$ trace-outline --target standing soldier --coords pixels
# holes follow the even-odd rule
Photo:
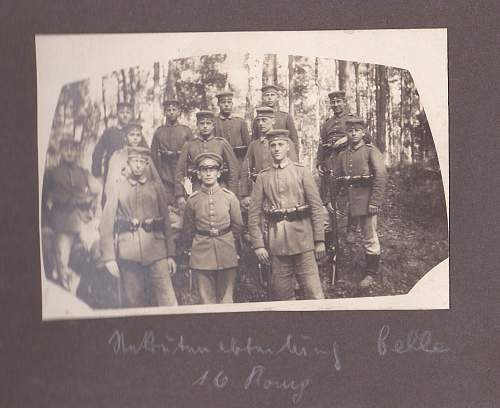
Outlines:
[[[320,259],[325,255],[324,218],[323,208],[317,187],[309,170],[297,163],[292,163],[288,157],[291,142],[288,130],[276,129],[267,133],[273,164],[258,175],[252,194],[248,225],[253,248],[259,261],[264,264],[271,264],[271,291],[273,300],[295,300],[294,275],[304,293],[306,299],[324,299],[316,258]],[[261,219],[264,214],[268,225],[267,242],[265,242]]]
[[[106,129],[97,143],[92,156],[92,163],[91,170],[94,177],[102,177],[103,186],[106,183],[109,160],[114,152],[124,147],[126,143],[125,130],[132,117],[132,105],[126,102],[119,102],[117,105],[117,116],[118,122],[116,127],[114,126]],[[102,203],[104,204],[106,198],[104,194],[103,195]]]
[[[245,153],[250,142],[250,138],[246,122],[243,118],[237,117],[232,115],[233,101],[233,92],[221,92],[216,95],[220,112],[215,121],[215,136],[222,137],[227,140],[232,147],[236,156],[240,161],[240,165],[243,160]]]
[[[166,194],[161,184],[148,179],[146,171],[149,165],[150,148],[132,147],[128,149],[128,163],[131,172],[127,178],[118,182],[107,201],[103,213],[100,226],[102,260],[111,274],[121,279],[127,306],[131,307],[160,306],[175,306],[177,302],[170,275],[175,273],[176,265],[173,258],[175,250],[172,238]],[[148,299],[147,294],[153,295],[153,299]],[[116,243],[113,237],[116,233]]]
[[[340,153],[335,163],[334,174],[335,180],[334,184],[337,195],[348,200],[349,216],[358,221],[361,226],[364,248],[366,256],[366,268],[367,276],[361,281],[360,286],[365,287],[372,285],[378,273],[381,250],[377,233],[377,215],[383,200],[387,177],[383,156],[374,145],[365,143],[366,134],[364,121],[360,118],[350,118],[345,122],[349,140],[349,147]]]
[[[294,122],[293,117],[288,113],[279,110],[278,102],[281,90],[277,85],[267,85],[261,88],[262,96],[262,105],[273,108],[275,112],[275,123],[274,127],[278,129],[288,129],[290,138],[293,143],[297,153],[299,152],[299,143],[297,131]],[[259,130],[256,121],[254,120],[252,128],[253,138],[257,138],[259,134]]]
[[[43,196],[43,209],[47,219],[47,224],[55,232],[56,269],[61,285],[68,290],[72,287],[73,273],[69,267],[69,261],[72,247],[78,238],[82,227],[82,223],[90,221],[89,214],[95,199],[101,190],[99,183],[85,170],[76,163],[80,148],[80,144],[72,140],[62,140],[60,145],[61,153],[61,161],[59,165],[47,172],[44,179]]]
[[[196,170],[194,160],[200,153],[209,152],[215,153],[221,156],[224,160],[222,172],[226,171],[224,168],[226,165],[228,174],[227,181],[228,188],[236,194],[238,193],[239,173],[239,164],[238,160],[234,154],[230,144],[223,138],[214,136],[214,114],[210,111],[200,111],[196,113],[197,121],[197,126],[199,134],[185,144],[182,150],[177,163],[175,181],[176,179],[176,188],[175,193],[179,207],[184,209],[186,201],[183,185],[185,177],[190,177],[195,191],[199,186],[199,180],[196,175]]]
[[[218,179],[221,175],[222,157],[216,153],[206,152],[198,155],[195,160],[201,184],[201,188],[190,196],[187,202],[184,216],[185,246],[191,247],[190,267],[196,272],[196,280],[202,303],[232,303],[238,262],[237,248],[242,228],[242,220],[239,203],[235,194],[218,184]]]
[[[180,106],[178,100],[166,100],[163,105],[166,118],[166,123],[158,128],[155,132],[153,136],[151,147],[152,160],[158,170],[161,178],[166,190],[169,200],[172,200],[175,196],[175,171],[178,159],[183,147],[187,141],[192,140],[192,132],[190,128],[179,123],[178,119],[180,115]]]

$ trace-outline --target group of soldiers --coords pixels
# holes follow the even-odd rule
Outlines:
[[[219,113],[203,110],[197,112],[196,133],[178,121],[181,112],[179,102],[171,98],[164,101],[165,124],[155,131],[150,148],[143,135],[141,124],[133,119],[133,108],[125,102],[117,105],[118,125],[106,130],[96,144],[92,159],[92,174],[77,165],[79,144],[71,140],[62,140],[60,164],[46,173],[43,202],[49,226],[54,230],[57,280],[68,289],[72,273],[69,267],[69,255],[89,208],[101,196],[102,214],[99,227],[101,259],[108,271],[120,280],[124,296],[124,307],[173,306],[178,304],[171,276],[177,271],[176,256],[183,252],[189,254],[189,267],[194,275],[201,303],[232,303],[242,243],[252,249],[259,266],[266,266],[270,272],[268,287],[270,300],[295,300],[297,282],[304,299],[323,299],[324,295],[317,265],[325,256],[325,213],[343,206],[348,212],[348,239],[360,226],[366,255],[366,276],[359,285],[368,287],[374,283],[379,269],[380,246],[377,234],[377,216],[383,200],[386,176],[383,156],[369,140],[364,121],[348,112],[345,91],[333,91],[329,95],[333,116],[322,125],[316,163],[321,182],[319,189],[311,172],[298,161],[299,140],[292,116],[277,107],[281,89],[273,84],[262,87],[262,106],[257,108],[250,135],[245,120],[233,115],[233,95],[230,91],[217,94]],[[171,221],[173,212],[180,214],[182,221],[178,238],[174,242]]]

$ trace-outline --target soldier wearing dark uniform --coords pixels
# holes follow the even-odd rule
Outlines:
[[[126,102],[119,102],[117,105],[117,116],[118,122],[116,127],[114,126],[106,129],[97,143],[92,156],[92,163],[91,170],[94,177],[103,177],[102,181],[105,185],[107,177],[109,160],[114,152],[123,148],[126,144],[125,129],[132,117],[132,105]],[[106,198],[103,195],[103,204]]]
[[[175,250],[171,232],[166,194],[162,184],[148,179],[146,171],[149,164],[150,152],[149,148],[128,148],[128,164],[131,170],[128,178],[118,182],[104,208],[100,226],[100,242],[103,261],[111,274],[121,279],[127,306],[131,307],[160,306],[175,306],[177,302],[170,275],[175,273],[176,265],[174,259]]]
[[[250,142],[250,137],[246,123],[243,118],[237,117],[232,114],[233,102],[233,92],[221,92],[216,95],[220,112],[218,116],[215,120],[215,136],[222,137],[227,140],[232,147],[236,157],[242,162],[248,146]]]
[[[262,105],[270,107],[275,110],[275,121],[274,128],[279,129],[287,129],[289,132],[290,138],[293,143],[297,153],[299,152],[299,143],[297,131],[294,122],[293,117],[288,113],[279,110],[278,105],[279,94],[281,90],[277,85],[267,85],[261,88],[262,94]],[[257,138],[259,134],[259,130],[255,119],[252,128],[252,134],[253,138]]]
[[[158,128],[154,133],[151,146],[151,150],[152,160],[159,173],[168,195],[170,199],[175,197],[175,171],[179,156],[186,142],[193,138],[192,132],[190,128],[179,123],[178,120],[180,114],[179,103],[177,100],[166,100],[163,105],[166,118],[166,123]]]
[[[53,230],[55,235],[56,267],[58,278],[64,288],[70,290],[71,282],[74,277],[69,267],[69,261],[72,248],[79,236],[82,227],[82,223],[90,221],[89,212],[95,200],[101,189],[99,182],[92,177],[89,173],[77,164],[77,158],[81,144],[72,140],[62,140],[61,145],[61,161],[58,166],[46,172],[44,179],[43,194],[43,213],[49,227]]]
[[[365,287],[374,283],[379,269],[379,263],[381,250],[377,233],[377,216],[382,203],[387,179],[387,175],[383,156],[374,145],[365,143],[366,138],[365,123],[361,118],[351,118],[345,121],[349,139],[349,147],[340,153],[335,163],[334,174],[335,179],[334,187],[340,200],[345,199],[348,203],[349,215],[358,221],[361,227],[367,267],[366,268],[367,276],[361,281],[360,286]]]
[[[234,154],[230,144],[223,138],[214,136],[214,114],[210,111],[200,111],[196,113],[198,130],[199,134],[185,144],[179,158],[176,169],[176,188],[175,193],[179,207],[184,208],[186,200],[184,196],[185,192],[183,186],[184,179],[189,176],[193,184],[193,191],[199,187],[199,181],[196,175],[196,170],[194,162],[194,158],[201,153],[208,152],[216,153],[222,157],[228,173],[227,180],[227,187],[236,194],[238,194],[239,174],[239,162]]]
[[[275,114],[274,109],[266,106],[256,108],[256,116],[255,120],[259,131],[259,137],[253,140],[250,144],[241,169],[240,196],[242,200],[242,206],[246,208],[249,206],[253,183],[260,171],[270,166],[272,162],[268,141],[266,136],[268,132],[272,130],[275,124]],[[289,159],[297,163],[298,159],[294,148],[290,148]]]
[[[272,165],[257,176],[250,205],[248,226],[253,248],[259,261],[264,264],[271,264],[271,291],[273,300],[295,300],[294,282],[293,277],[297,279],[306,299],[320,299],[324,298],[316,259],[320,259],[325,255],[324,216],[323,208],[317,187],[310,171],[302,165],[293,162],[287,157],[290,147],[289,131],[282,129],[267,132],[272,158]],[[265,236],[261,221],[263,215],[267,220],[267,239]]]
[[[237,247],[243,225],[238,198],[229,190],[219,185],[217,179],[221,176],[222,157],[217,154],[206,152],[198,155],[195,159],[202,187],[188,198],[184,215],[184,241],[186,247],[191,247],[191,253],[189,265],[196,273],[196,279],[202,303],[232,303],[238,262]]]

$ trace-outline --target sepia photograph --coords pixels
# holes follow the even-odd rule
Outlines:
[[[446,30],[380,30],[376,32],[306,32],[50,35],[37,36],[39,189],[42,298],[42,318],[61,319],[152,314],[279,310],[412,309],[448,309],[448,132]]]

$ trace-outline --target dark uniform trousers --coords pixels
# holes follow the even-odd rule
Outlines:
[[[272,267],[271,287],[273,300],[294,300],[295,296],[292,277],[295,276],[302,288],[306,299],[320,299],[324,298],[314,251],[316,242],[324,242],[324,213],[318,190],[311,173],[303,166],[289,160],[278,165],[274,165],[262,171],[257,178],[252,194],[252,202],[250,206],[248,226],[253,248],[265,248],[265,243],[261,223],[261,218],[265,209],[288,209],[304,205],[310,205],[311,215],[297,220],[284,220],[277,222],[269,221],[268,238],[268,244],[267,248],[270,255]]]
[[[102,258],[104,262],[117,260],[128,307],[163,306],[173,306],[178,305],[171,279],[166,258],[174,256],[175,252],[170,225],[168,206],[168,201],[162,184],[149,180],[144,176],[138,180],[131,178],[119,181],[113,190],[105,206],[100,226]],[[118,232],[116,250],[114,239],[114,228],[115,218],[129,220],[136,219],[140,221],[159,217],[163,218],[162,230],[147,232],[141,227],[133,231]]]

